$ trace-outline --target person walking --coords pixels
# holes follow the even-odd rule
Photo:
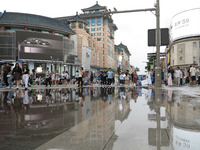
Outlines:
[[[47,66],[46,71],[45,77],[46,79],[46,87],[48,86],[48,82],[51,87],[51,75],[49,71],[49,68]]]
[[[168,73],[168,86],[172,86],[173,84],[172,79],[171,70],[169,68]]]
[[[12,70],[9,64],[7,62],[7,66],[6,64],[8,72],[7,75],[7,81],[9,85],[10,86],[6,88],[12,88],[13,87],[13,83],[12,78],[13,80]]]
[[[90,77],[90,84],[93,85],[93,81],[94,77],[93,72],[91,72]]]
[[[117,73],[119,72],[115,73],[114,78],[115,85],[118,85],[119,81],[119,73]]]
[[[192,67],[190,69],[191,82],[189,82],[193,85],[197,84],[196,83],[196,71],[197,73],[195,66],[196,65],[192,65]]]
[[[138,77],[136,70],[134,70],[133,75],[133,83],[135,87],[137,85]]]
[[[148,68],[146,78],[149,86],[153,85],[152,84],[151,75],[151,73]]]
[[[102,74],[103,84],[104,85],[106,85],[107,72],[104,70]]]
[[[113,72],[112,72],[110,67],[108,73],[107,71],[108,79],[108,85],[111,85],[113,76]]]
[[[4,63],[3,70],[3,80],[7,88],[8,84],[9,86],[8,81],[8,76],[7,76],[10,71],[10,67],[8,63],[6,63],[8,62]]]
[[[32,73],[31,77],[32,75],[31,80],[31,84],[34,85],[35,85],[35,81],[37,77],[37,75],[35,69],[32,69]]]
[[[180,86],[180,84],[181,72],[179,67],[178,66],[175,72],[175,77],[176,85],[179,86]]]
[[[197,70],[198,80],[198,86],[200,86],[200,66]]]
[[[125,84],[125,78],[126,76],[123,71],[120,76],[120,84],[123,85]]]
[[[75,74],[75,81],[76,79],[75,84],[78,84],[79,75],[79,71],[77,70]]]
[[[16,89],[18,90],[19,89],[19,85],[22,77],[22,70],[19,65],[20,64],[16,63],[14,68],[13,69],[12,75],[14,76],[14,79],[16,83]]]
[[[22,71],[23,77],[22,76],[25,86],[25,90],[29,89],[28,88],[29,74],[29,70],[27,64],[26,65],[25,63]]]
[[[78,87],[82,86],[81,87],[83,86],[83,80],[84,74],[83,76],[84,72],[83,67],[80,67],[79,70],[79,74],[78,83]]]

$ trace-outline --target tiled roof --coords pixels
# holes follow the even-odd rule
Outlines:
[[[70,22],[77,21],[82,22],[86,24],[88,24],[88,22],[84,19],[78,15],[78,12],[74,17],[68,20]]]
[[[130,56],[131,54],[129,51],[127,46],[123,44],[122,45],[122,41],[119,45],[114,45],[118,48],[124,48],[126,52],[127,51],[129,54]]]
[[[97,10],[106,9],[106,6],[100,6],[98,3],[98,1],[96,4],[88,8],[82,9],[81,9],[84,13],[84,11]]]
[[[37,15],[21,13],[9,12],[4,12],[0,18],[0,25],[15,26],[25,26],[36,29],[42,29],[53,30],[58,33],[65,34],[75,34],[64,22],[56,20],[56,19],[51,18]]]
[[[100,17],[104,16],[104,13],[102,12],[92,12],[94,13],[81,14],[79,15],[83,18],[87,18],[96,17]]]

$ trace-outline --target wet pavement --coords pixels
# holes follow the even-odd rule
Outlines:
[[[184,91],[177,88],[156,89],[133,87],[134,88],[116,87],[85,87],[83,88],[72,88],[30,89],[26,91],[22,89],[18,90],[4,90],[0,91],[0,149],[5,150],[96,150],[187,150],[200,150],[200,95],[198,91],[188,92],[192,89],[187,87]]]

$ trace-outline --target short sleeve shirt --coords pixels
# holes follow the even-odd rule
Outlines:
[[[192,67],[190,69],[191,76],[195,76],[196,72],[196,68]]]
[[[113,72],[112,71],[108,71],[107,73],[108,75],[108,79],[112,79]]]

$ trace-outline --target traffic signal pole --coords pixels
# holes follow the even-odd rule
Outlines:
[[[159,0],[157,0],[156,9],[156,61],[155,76],[155,87],[161,87],[161,74],[160,59],[160,11]]]
[[[156,7],[157,8],[153,8],[141,9],[132,10],[116,11],[118,10],[112,11],[108,11],[104,12],[105,15],[108,14],[126,13],[137,12],[156,11],[156,51],[157,49],[156,54],[156,60],[155,77],[155,87],[159,88],[160,86],[161,88],[161,75],[160,58],[160,7],[159,0],[157,0]]]

